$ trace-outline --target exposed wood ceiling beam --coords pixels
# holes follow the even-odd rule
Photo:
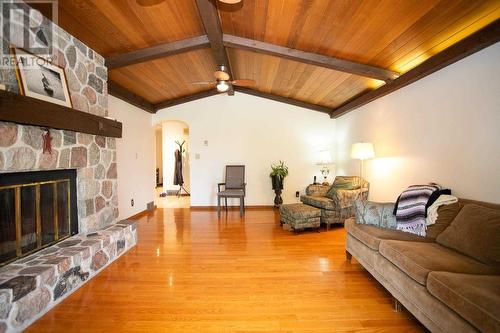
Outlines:
[[[320,112],[328,114],[332,113],[330,108],[297,100],[289,98],[276,95],[270,94],[247,88],[241,87],[236,87],[235,91],[247,94],[272,100],[296,106],[309,109]],[[189,95],[179,98],[158,103],[154,107],[155,111],[196,100],[201,99],[219,94],[214,88],[210,90],[206,91]]]
[[[160,44],[155,46],[141,49],[117,55],[106,59],[106,64],[109,70],[155,59],[169,56],[193,50],[210,46],[210,43],[206,35],[194,37],[173,42]]]
[[[380,80],[387,82],[399,77],[399,73],[381,68],[328,56],[303,51],[264,42],[240,37],[226,34],[223,34],[223,44],[228,47],[244,49],[260,53],[272,55],[281,57],[300,62],[327,68],[335,70],[349,73]]]
[[[218,11],[216,5],[210,0],[196,0],[199,14],[201,18],[212,49],[213,54],[218,65],[224,65],[230,75],[231,79],[235,80],[223,42],[223,35]],[[231,84],[228,92],[229,96],[234,94],[234,89]]]
[[[500,41],[500,19],[498,19],[487,26],[456,43],[430,58],[414,68],[402,75],[397,79],[386,84],[378,88],[351,100],[345,103],[331,112],[331,117],[336,118],[350,111],[397,90],[425,77],[478,51]]]
[[[219,94],[216,89],[210,89],[210,90],[197,93],[178,98],[177,99],[167,100],[154,105],[154,108],[155,112],[159,110],[181,104],[189,102],[208,97]]]
[[[133,105],[146,111],[150,113],[155,113],[154,105],[143,98],[131,92],[113,81],[108,80],[108,93]]]
[[[236,87],[236,91],[239,92],[251,95],[268,99],[288,104],[300,107],[305,108],[324,113],[330,115],[331,111],[331,108],[326,107],[293,99],[286,97],[271,94],[262,92],[252,89],[241,87]]]

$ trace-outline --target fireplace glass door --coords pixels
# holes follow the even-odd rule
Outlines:
[[[72,182],[72,178],[61,178],[57,179],[16,184],[0,185],[0,266],[55,243],[76,233],[72,228],[72,215],[72,208]],[[4,177],[3,173],[0,177]]]

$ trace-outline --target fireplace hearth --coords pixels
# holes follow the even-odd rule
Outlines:
[[[22,172],[12,173],[5,173],[0,175],[0,266],[4,265],[32,253],[54,244],[78,233],[78,223],[76,189],[76,169],[66,170]]]

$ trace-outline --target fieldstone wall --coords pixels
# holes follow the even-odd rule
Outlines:
[[[0,333],[20,332],[37,319],[124,253],[137,244],[136,221],[121,221],[98,231],[87,235],[79,234],[20,260],[0,268]]]
[[[9,172],[76,168],[77,172],[79,231],[84,233],[98,229],[113,222],[118,215],[116,160],[116,139],[52,129],[52,154],[42,152],[44,130],[38,127],[18,125],[10,123],[0,122],[0,173]],[[43,22],[42,27],[55,31],[53,62],[64,68],[71,96],[73,108],[100,116],[107,116],[107,69],[104,65],[103,57],[33,10],[30,15],[30,21]],[[0,72],[0,81],[10,91],[19,93],[19,90],[14,68],[1,67]],[[14,32],[10,36],[23,36],[23,16],[13,17]],[[20,45],[20,41],[2,39],[4,50],[9,44]],[[33,31],[29,30],[33,39],[37,38]]]
[[[79,231],[84,233],[98,229],[113,222],[118,216],[116,149],[115,139],[61,130],[51,130],[52,142],[52,153],[43,153],[42,146],[42,136],[45,131],[38,127],[17,125],[12,123],[0,122],[0,172],[12,172],[36,170],[77,169],[77,201],[79,224]]]
[[[100,116],[107,116],[108,103],[107,98],[107,84],[108,74],[104,58],[77,39],[44,17],[36,11],[31,11],[30,21],[34,21],[36,27],[41,22],[42,30],[52,30],[54,34],[52,45],[53,49],[52,56],[44,57],[64,69],[71,97],[73,108]],[[23,46],[22,37],[26,30],[34,41],[39,40],[34,29],[25,29],[23,25],[24,16],[19,15],[11,17],[11,34],[13,40],[8,40],[0,36],[4,53],[9,52],[9,45]],[[8,91],[20,93],[14,68],[0,66],[0,83],[5,84]]]

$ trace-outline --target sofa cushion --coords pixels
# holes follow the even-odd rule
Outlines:
[[[457,202],[452,204],[447,205],[443,205],[438,208],[438,216],[435,224],[428,226],[426,232],[426,237],[434,239],[448,227],[459,213],[462,207],[460,203]]]
[[[436,239],[436,242],[442,245],[456,250],[486,264],[500,266],[500,210],[488,208],[473,204],[469,204],[464,206],[448,228],[441,233]]]
[[[427,288],[430,293],[448,306],[482,332],[500,332],[500,275],[481,275],[461,274],[445,272],[431,272],[428,277],[427,282]]]
[[[427,275],[432,271],[442,271],[471,274],[500,274],[500,268],[492,266],[486,265],[471,258],[436,243],[415,242],[392,240],[381,240],[379,247],[379,253],[417,282],[426,286]]]
[[[301,197],[301,201],[305,204],[313,206],[319,208],[333,210],[335,209],[335,204],[333,200],[326,197],[320,197],[314,196],[304,195],[302,196]]]
[[[371,225],[359,224],[355,223],[354,219],[350,219],[345,221],[345,227],[348,233],[373,250],[379,251],[379,245],[382,240],[400,240],[404,241],[427,242],[431,242],[432,240],[412,234],[392,229],[387,229],[381,228]]]

